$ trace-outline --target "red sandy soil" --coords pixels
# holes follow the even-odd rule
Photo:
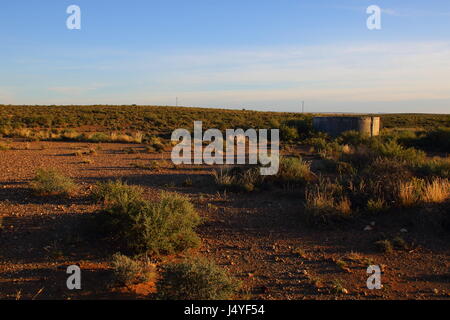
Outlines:
[[[198,229],[203,245],[193,254],[203,254],[217,262],[243,281],[244,287],[238,298],[251,299],[449,299],[450,289],[449,235],[439,233],[418,223],[405,224],[403,219],[379,216],[327,229],[312,228],[302,224],[300,198],[293,193],[270,191],[242,194],[220,192],[214,184],[210,166],[174,167],[170,164],[170,153],[145,153],[143,146],[120,144],[100,144],[57,142],[12,142],[13,150],[0,151],[0,216],[2,220],[0,231],[0,299],[148,299],[155,290],[154,282],[126,288],[117,287],[112,279],[109,263],[115,247],[99,239],[84,227],[88,217],[100,207],[89,198],[90,189],[98,181],[120,178],[143,187],[147,198],[155,198],[161,190],[175,191],[188,195],[205,221]],[[73,178],[81,186],[76,195],[68,198],[56,197],[40,197],[32,194],[27,184],[40,167],[53,167]],[[410,244],[410,248],[385,255],[376,250],[374,242],[383,237],[391,238],[400,235]],[[69,291],[66,286],[66,267],[77,263],[82,269],[82,291]],[[383,272],[382,276],[383,290],[369,290],[366,286],[368,264],[381,265]],[[149,163],[149,159],[159,161],[164,168],[153,170],[136,168],[133,164]],[[76,150],[101,147],[96,154],[82,157],[73,155]],[[339,282],[345,292],[336,292],[332,287]],[[372,231],[363,231],[372,221],[376,223]],[[128,154],[123,151],[127,148],[134,148],[138,153]],[[84,158],[92,159],[92,164],[82,163]],[[185,183],[188,178],[192,181],[192,185]],[[407,229],[406,233],[399,232],[403,228]]]

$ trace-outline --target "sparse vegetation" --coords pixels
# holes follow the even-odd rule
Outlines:
[[[200,217],[188,199],[180,194],[164,192],[160,194],[160,199],[155,201],[145,201],[140,198],[140,193],[132,188],[120,184],[116,185],[112,184],[113,192],[108,192],[108,202],[112,204],[100,213],[100,222],[106,230],[128,248],[137,253],[159,254],[176,253],[181,252],[189,248],[195,247],[199,244],[200,240],[194,230],[200,222]]]
[[[40,169],[36,171],[36,175],[32,181],[30,182],[30,186],[35,193],[39,195],[68,195],[76,189],[76,184],[69,178],[63,175],[54,169]]]
[[[377,249],[381,252],[386,253],[391,253],[395,250],[391,241],[387,239],[383,239],[385,240],[380,240],[375,242],[375,245]]]
[[[0,151],[5,150],[10,150],[11,148],[9,145],[2,142],[0,142]]]
[[[136,283],[140,283],[148,281],[154,276],[154,270],[152,270],[144,263],[140,261],[135,260],[128,257],[119,253],[113,255],[111,264],[116,281],[120,284],[125,285],[131,285]]]
[[[161,299],[176,300],[224,300],[232,298],[240,287],[240,282],[234,279],[212,261],[205,258],[198,257],[187,259],[181,262],[168,264],[164,266],[161,278],[157,284],[157,291]]]
[[[276,184],[282,185],[301,186],[306,184],[306,182],[312,180],[314,175],[311,171],[310,167],[310,163],[307,162],[298,157],[281,157],[279,169],[277,175],[273,179]]]
[[[213,174],[216,184],[222,188],[233,191],[250,192],[262,186],[264,180],[264,176],[260,175],[259,167],[255,166],[237,167],[225,167],[215,170]]]
[[[240,283],[226,272],[227,266],[242,279],[256,298],[331,298],[352,291],[352,298],[404,298],[400,290],[369,291],[348,273],[363,275],[368,265],[386,265],[402,274],[403,268],[420,255],[424,269],[433,271],[433,292],[425,281],[416,281],[421,297],[429,297],[430,291],[445,297],[445,269],[435,252],[445,253],[444,241],[450,228],[449,209],[450,159],[448,155],[448,117],[429,115],[386,115],[387,122],[380,137],[361,136],[356,132],[347,132],[335,138],[314,131],[311,126],[311,115],[300,114],[221,110],[221,117],[217,117],[217,110],[126,106],[9,107],[0,105],[0,150],[12,150],[1,153],[6,165],[1,207],[5,225],[0,224],[1,235],[5,242],[5,252],[21,246],[27,249],[18,251],[26,260],[43,250],[45,259],[58,259],[58,263],[92,262],[105,273],[112,273],[119,287],[99,288],[99,293],[120,297],[153,292],[155,282],[158,287],[157,297],[164,299],[228,299],[236,297]],[[177,128],[191,129],[193,119],[203,121],[203,128],[280,128],[282,137],[280,169],[275,176],[261,176],[259,165],[220,166],[212,175],[218,188],[210,188],[203,167],[175,166],[169,162],[170,133]],[[80,172],[80,194],[70,199],[30,197],[19,185],[34,164],[35,155],[39,163],[57,163],[64,172]],[[72,180],[51,169],[37,173],[30,186],[38,194],[73,194],[77,186]],[[85,196],[92,187],[88,182],[112,177],[123,177],[143,186],[129,185],[120,179],[94,184],[90,198]],[[200,239],[196,232],[204,218],[209,223],[200,229],[204,244],[200,249],[206,258],[195,258]],[[201,219],[188,197],[175,193],[155,193],[159,188],[189,193],[202,215]],[[93,219],[92,233],[78,233],[78,222]],[[101,250],[108,256],[117,251],[110,261],[110,268],[96,261]],[[278,269],[287,275],[280,283],[273,281]],[[67,230],[77,235],[64,238],[62,245],[56,241]],[[306,230],[324,223],[334,230]],[[310,284],[313,290],[284,290]],[[31,218],[25,217],[25,229],[17,222],[26,214],[29,209]],[[53,296],[52,290],[39,290],[45,298]],[[92,244],[86,237],[96,237],[95,250],[90,251]],[[12,281],[21,281],[20,273],[9,275]],[[30,297],[27,283],[20,296]],[[13,179],[16,159],[21,168]],[[218,258],[224,269],[213,263],[213,258]],[[53,281],[53,275],[42,270],[44,276]],[[260,258],[265,260],[261,268],[255,268]],[[192,258],[180,261],[181,254]],[[397,286],[395,280],[384,287]],[[10,291],[1,297],[12,297]],[[156,278],[155,269],[162,271]],[[359,250],[363,255],[347,250]],[[409,298],[415,294],[408,289]]]
[[[128,204],[140,201],[143,201],[143,189],[137,186],[131,186],[121,180],[117,180],[113,181],[109,180],[109,181],[96,184],[93,189],[92,194],[96,201],[101,201],[109,205],[116,205],[126,207]]]

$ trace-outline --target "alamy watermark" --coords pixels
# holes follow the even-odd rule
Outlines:
[[[69,290],[81,290],[81,270],[79,266],[75,265],[72,265],[67,268],[66,273],[71,275],[67,278],[66,283],[66,285]]]
[[[377,5],[371,5],[366,9],[366,13],[371,16],[367,17],[366,25],[369,30],[381,30],[381,17],[382,9]],[[69,30],[81,30],[81,9],[78,5],[74,5],[74,4],[67,7],[66,12],[69,16],[66,21],[66,25]]]
[[[67,18],[66,23],[66,25],[69,30],[80,30],[81,28],[81,10],[79,6],[75,5],[69,5],[71,6],[67,7],[66,13],[71,15]]]
[[[370,265],[367,269],[367,274],[371,274],[370,275],[367,280],[366,284],[368,289],[373,290],[375,289],[378,290],[382,289],[381,278],[381,270],[380,266],[376,265]]]
[[[245,131],[242,129],[227,129],[225,132],[225,138],[220,130],[216,129],[209,129],[203,132],[203,126],[202,121],[194,121],[194,132],[192,137],[190,132],[185,129],[177,129],[172,133],[171,140],[179,143],[173,148],[171,156],[172,162],[177,165],[184,164],[206,164],[211,165],[220,164],[246,164],[261,165],[260,171],[261,175],[274,175],[278,172],[279,166],[279,129],[270,129],[270,150],[268,147],[269,142],[268,135],[268,129],[248,129]],[[210,142],[204,149],[203,142]]]
[[[381,12],[382,12],[380,7],[376,5],[371,5],[366,9],[366,13],[370,15],[367,20],[366,24],[368,29],[371,30],[381,30]]]

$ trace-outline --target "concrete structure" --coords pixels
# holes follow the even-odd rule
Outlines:
[[[318,131],[325,132],[332,136],[337,136],[346,131],[350,131],[351,130],[360,132],[362,134],[370,136],[375,136],[379,135],[380,129],[380,117],[360,116],[332,116],[328,117],[313,117],[313,128]]]

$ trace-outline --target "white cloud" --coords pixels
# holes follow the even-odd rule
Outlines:
[[[425,43],[372,44],[366,45],[260,49],[249,51],[233,51],[200,53],[196,55],[182,55],[163,57],[162,60],[172,65],[171,71],[159,78],[160,86],[150,91],[159,94],[164,92],[171,93],[176,88],[193,99],[203,97],[226,98],[230,96],[239,96],[242,100],[269,99],[276,99],[280,100],[305,98],[344,101],[360,99],[364,101],[431,99],[450,99],[450,43]]]

